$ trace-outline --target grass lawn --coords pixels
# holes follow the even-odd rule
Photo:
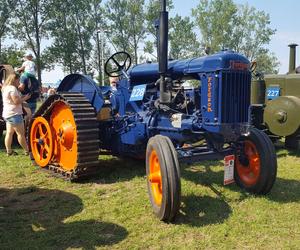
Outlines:
[[[21,155],[22,151],[18,150],[20,156],[8,157],[1,148],[0,177],[0,249],[96,249],[100,248],[115,249],[277,249],[300,249],[300,157],[278,148],[278,178],[270,194],[264,197],[256,197],[243,192],[234,184],[224,187],[223,182],[222,162],[206,162],[191,166],[182,166],[182,201],[180,213],[174,224],[165,224],[157,220],[152,213],[146,187],[145,170],[144,163],[107,157],[100,160],[101,173],[93,178],[81,183],[71,183],[54,177],[32,165],[28,157]]]

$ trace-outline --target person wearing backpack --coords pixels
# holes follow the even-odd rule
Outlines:
[[[27,100],[27,103],[31,111],[32,115],[33,115],[36,109],[37,103],[37,98],[38,100],[40,94],[39,89],[39,83],[37,79],[36,78],[36,66],[34,62],[33,61],[33,57],[31,53],[26,53],[24,59],[24,61],[22,65],[17,71],[22,72],[24,72],[23,73],[20,78],[20,85],[18,89],[21,91],[22,95],[30,94],[31,95],[30,99]]]

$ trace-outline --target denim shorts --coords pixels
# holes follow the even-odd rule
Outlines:
[[[15,115],[8,118],[5,118],[5,121],[9,123],[15,125],[24,123],[23,122],[23,116],[21,115]]]

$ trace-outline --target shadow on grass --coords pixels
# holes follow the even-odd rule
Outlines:
[[[40,189],[33,187],[18,189],[0,189],[0,249],[60,249],[73,248],[94,249],[101,246],[109,246],[118,243],[127,237],[128,233],[126,229],[115,224],[93,220],[87,220],[71,222],[64,222],[65,219],[83,210],[83,204],[80,198],[72,194],[58,190]]]
[[[219,198],[215,198],[208,196],[204,196],[200,197],[200,196],[191,195],[189,196],[183,196],[182,201],[183,205],[181,207],[180,213],[176,219],[175,224],[187,224],[195,227],[199,227],[212,224],[221,223],[230,216],[232,212],[231,208],[223,199]]]
[[[145,176],[146,172],[145,167],[145,160],[138,160],[130,158],[119,158],[113,157],[110,159],[99,159],[99,168],[97,168],[97,173],[83,180],[79,180],[80,183],[87,182],[87,183],[108,184],[130,180],[136,177],[140,177]]]
[[[220,166],[224,165],[220,162],[204,162],[200,163],[205,167],[198,168],[188,167],[182,169],[182,177],[197,184],[203,185],[208,187],[220,197],[225,199],[222,194],[217,189],[212,186],[212,184],[216,184],[223,188],[224,171],[212,171],[211,167],[216,166]],[[297,180],[285,179],[277,177],[273,187],[270,192],[270,193],[266,195],[266,198],[273,201],[281,203],[295,202],[300,201],[300,181]],[[225,188],[241,193],[239,200],[244,200],[250,195],[245,191],[241,190],[237,185],[232,184],[225,187]]]

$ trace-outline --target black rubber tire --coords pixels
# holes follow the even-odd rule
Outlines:
[[[180,169],[178,160],[177,153],[171,141],[168,137],[158,135],[153,137],[148,141],[146,153],[146,167],[147,177],[149,176],[150,170],[150,163],[149,158],[152,151],[155,150],[157,154],[159,161],[161,171],[162,181],[162,201],[159,207],[154,201],[150,182],[148,178],[147,179],[148,192],[151,204],[154,212],[157,217],[162,221],[169,222],[173,221],[180,208],[181,189],[180,174]]]
[[[236,184],[240,187],[248,192],[256,194],[265,194],[269,193],[273,186],[275,182],[277,173],[277,158],[274,146],[269,137],[263,132],[255,128],[251,128],[249,135],[241,138],[242,141],[247,140],[251,141],[255,145],[259,155],[260,159],[260,174],[256,183],[251,186],[247,185],[243,182],[235,169],[234,175]]]

